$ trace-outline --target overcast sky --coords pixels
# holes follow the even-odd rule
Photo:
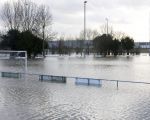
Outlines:
[[[150,17],[150,0],[88,0],[87,7],[87,28],[93,29],[97,29],[99,30],[101,25],[105,24],[106,22],[105,18],[108,18],[109,22],[109,25],[112,26],[114,31],[118,31],[123,32],[130,36],[134,38],[135,41],[149,41],[149,33],[150,29],[149,25]],[[71,36],[69,35],[76,36],[77,36],[82,29],[83,31],[83,4],[84,0],[31,0],[38,4],[44,4],[48,5],[53,16],[53,30],[57,32],[58,32],[59,35]],[[0,7],[6,1],[13,1],[11,0],[0,0]]]

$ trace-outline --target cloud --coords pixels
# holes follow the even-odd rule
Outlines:
[[[118,4],[119,5],[127,7],[137,8],[138,6],[138,8],[145,7],[149,7],[150,1],[148,0],[117,0]]]
[[[106,23],[105,18],[109,18],[109,25],[113,26],[114,30],[125,32],[130,35],[138,41],[142,41],[142,39],[146,41],[148,41],[148,29],[149,23],[148,19],[150,8],[149,10],[150,0],[88,0],[87,5],[87,27],[93,29],[98,29],[100,25],[104,24]],[[49,6],[53,16],[53,21],[54,25],[53,26],[53,30],[61,34],[62,33],[76,36],[83,28],[83,6],[84,0],[31,0],[34,2],[38,4],[44,4]],[[4,1],[0,1],[0,8],[2,4],[3,3],[7,0],[2,0]]]

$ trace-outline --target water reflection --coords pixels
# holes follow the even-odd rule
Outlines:
[[[86,86],[76,86],[73,79],[68,79],[67,84],[63,84],[44,82],[40,82],[37,77],[32,76],[26,80],[12,79],[5,79],[0,78],[0,113],[1,119],[12,120],[46,120],[57,119],[64,120],[62,119],[77,120],[92,120],[90,119],[99,120],[108,120],[115,119],[132,120],[150,119],[150,96],[149,92],[150,90],[150,86],[148,85],[131,84],[123,83],[119,84],[119,89],[117,92],[115,83],[103,82],[102,87]],[[150,77],[149,73],[150,69],[150,58],[147,56],[135,56],[128,58],[124,57],[98,58],[94,58],[90,57],[86,59],[78,57],[65,57],[64,59],[60,59],[56,57],[49,57],[44,60],[33,60],[29,61],[28,65],[29,65],[28,69],[30,72],[43,73],[58,75],[77,76],[112,79],[144,81],[148,82]],[[20,71],[24,69],[15,61],[0,61],[0,70],[11,70]]]

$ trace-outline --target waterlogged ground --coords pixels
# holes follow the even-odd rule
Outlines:
[[[68,79],[66,84],[44,82],[40,82],[36,76],[31,76],[26,79],[8,79],[0,78],[0,119],[5,120],[68,120],[134,120],[150,120],[150,85],[131,84],[123,83],[119,84],[119,90],[116,89],[116,83],[104,82],[101,87],[77,85],[76,86],[73,79]],[[44,60],[39,60],[29,61],[28,66],[29,72],[59,75],[76,76],[99,78],[114,79],[123,80],[142,81],[149,82],[150,74],[150,56],[144,56],[123,57],[113,58],[115,57],[107,58],[95,58],[89,57],[85,59],[79,57],[75,57],[49,57]],[[0,70],[18,71],[22,71],[23,69],[18,62],[10,61],[0,61]]]

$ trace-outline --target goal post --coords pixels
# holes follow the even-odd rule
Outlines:
[[[17,60],[19,59],[24,60],[25,72],[26,74],[27,72],[27,51],[18,51],[4,50],[0,50],[0,59],[5,60],[5,59],[10,60],[8,59],[12,60],[10,59]]]

